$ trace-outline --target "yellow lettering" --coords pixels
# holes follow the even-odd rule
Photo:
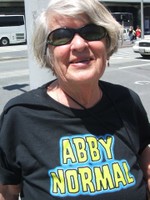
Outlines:
[[[108,159],[112,159],[113,158],[111,150],[112,142],[113,142],[113,138],[109,136],[109,137],[106,138],[106,140],[105,142],[102,138],[100,139],[99,140],[100,144],[102,145],[106,152],[106,154]]]
[[[128,163],[124,162],[120,162],[112,163],[100,166],[96,166],[93,168],[88,167],[90,166],[81,167],[73,169],[58,169],[54,172],[49,172],[50,178],[51,176],[50,183],[51,187],[50,192],[54,195],[56,195],[61,194],[62,196],[68,194],[74,194],[89,193],[93,194],[94,193],[100,193],[106,190],[109,191],[115,191],[119,189],[125,188],[125,186],[132,187],[132,186],[134,182],[134,177],[130,175]]]
[[[78,160],[80,163],[85,162],[87,161],[87,157],[86,146],[85,140],[82,138],[74,138],[73,141],[74,144],[76,149],[76,152]]]
[[[88,141],[89,148],[89,152],[91,155],[91,159],[92,161],[96,161],[100,160],[100,152],[99,152],[97,139],[94,137],[86,137],[87,143]]]
[[[58,169],[57,174],[54,172],[49,173],[51,174],[52,182],[52,188],[53,186],[52,191],[54,193],[58,193],[59,190],[61,194],[64,194],[66,191],[64,176],[63,172],[65,172],[63,170],[59,170]]]
[[[128,184],[127,183],[122,170],[121,169],[120,165],[118,164],[120,163],[113,163],[112,167],[113,169],[114,175],[115,185],[117,189],[120,185],[118,184],[122,183],[124,186]]]
[[[80,187],[79,189],[78,175],[76,170],[67,170],[66,173],[66,177],[68,188],[68,192],[73,194],[79,192]]]
[[[126,162],[123,162],[123,166],[126,176],[126,178],[129,184],[130,184],[134,182],[134,178],[129,175],[129,167],[128,167]]]
[[[93,182],[92,181],[92,174],[93,174],[91,169],[86,167],[82,168],[79,168],[78,170],[81,177],[81,183],[83,192],[87,192],[89,189],[91,193],[95,191]]]
[[[63,161],[62,159],[63,164],[67,164],[69,159],[72,163],[75,163],[76,161],[75,155],[74,155],[72,147],[69,140],[65,139],[67,140],[63,140],[62,145],[62,149],[63,157],[62,155]]]
[[[111,167],[107,165],[102,166],[102,169],[98,168],[100,167],[95,167],[94,169],[94,173],[96,177],[96,190],[98,191],[112,189],[114,188],[113,179],[109,168]]]

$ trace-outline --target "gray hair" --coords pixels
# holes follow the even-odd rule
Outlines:
[[[107,38],[108,46],[107,50],[108,58],[115,52],[117,51],[119,43],[119,38],[123,37],[122,36],[122,26],[116,21],[108,10],[97,0],[50,0],[50,2],[46,10],[41,13],[37,20],[36,27],[34,32],[33,43],[33,48],[34,54],[36,58],[40,63],[41,65],[52,69],[53,72],[55,73],[54,67],[52,63],[53,63],[53,56],[51,51],[46,49],[46,40],[49,33],[51,31],[49,26],[48,25],[54,13],[65,16],[73,17],[77,18],[79,15],[83,14],[87,15],[91,23],[93,23],[102,26],[106,29],[108,34]]]

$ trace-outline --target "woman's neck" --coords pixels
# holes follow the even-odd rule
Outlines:
[[[74,86],[68,85],[66,86],[61,84],[61,86],[57,80],[52,83],[52,84],[48,86],[47,91],[48,95],[52,97],[53,99],[66,106],[78,109],[89,108],[94,106],[97,102],[101,100],[102,96],[102,91],[98,84],[94,86],[89,85],[88,87],[82,86],[84,87],[78,86]]]

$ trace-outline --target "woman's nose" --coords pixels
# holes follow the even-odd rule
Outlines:
[[[87,41],[78,34],[75,34],[75,35],[71,42],[71,48],[72,50],[83,51],[86,47],[87,49],[88,45]]]

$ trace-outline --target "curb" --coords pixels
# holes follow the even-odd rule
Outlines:
[[[16,60],[27,59],[27,56],[24,56],[20,57],[8,57],[4,58],[6,57],[0,58],[0,61],[5,61],[9,60],[7,61],[12,60]]]

